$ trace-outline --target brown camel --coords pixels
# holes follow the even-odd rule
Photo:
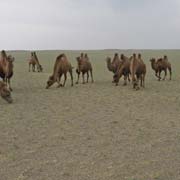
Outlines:
[[[60,87],[64,87],[67,79],[67,72],[69,72],[71,77],[71,86],[73,86],[73,77],[72,70],[73,68],[67,58],[65,54],[60,54],[56,59],[56,61],[54,65],[54,68],[53,73],[49,78],[47,82],[47,84],[46,89],[47,89],[51,86],[56,82],[58,83],[58,88]],[[60,83],[62,75],[64,75],[64,83],[62,84]]]
[[[7,86],[4,82],[0,81],[0,96],[9,103],[12,103],[13,99],[12,101],[11,93]]]
[[[29,59],[29,73],[32,65],[32,71],[35,72],[35,68],[37,65],[37,70],[38,72],[42,72],[43,70],[42,66],[41,66],[37,57],[36,52],[31,52],[31,59]]]
[[[91,80],[92,84],[94,82],[93,78],[93,75],[92,70],[93,72],[92,66],[87,55],[86,56],[86,53],[84,57],[78,57],[76,58],[77,62],[77,67],[76,72],[78,76],[76,84],[80,83],[79,82],[79,77],[82,71],[83,84],[85,84],[85,81],[84,76],[86,72],[87,75],[87,81],[86,81],[88,84],[89,76],[89,72],[90,70]]]
[[[1,50],[0,66],[0,76],[3,80],[8,86],[11,91],[12,91],[12,89],[10,83],[10,79],[12,78],[13,74],[13,65],[14,57],[10,56],[12,55],[7,56],[5,51],[3,50],[2,52]]]
[[[119,81],[123,74],[124,78],[124,85],[127,85],[127,78],[130,82],[129,74],[130,76],[130,59],[132,59],[125,56],[123,55],[125,54],[121,54],[121,62],[119,66],[119,67],[115,73],[113,77],[114,81],[116,84],[117,86],[119,82]]]
[[[116,72],[118,69],[121,63],[121,59],[120,61],[119,57],[117,53],[115,53],[114,57],[111,63],[111,58],[109,57],[106,58],[107,66],[108,70],[114,73],[116,73]]]
[[[158,79],[160,82],[161,78],[161,73],[163,70],[165,74],[164,75],[163,81],[164,79],[165,81],[167,74],[167,68],[168,70],[170,75],[170,79],[171,81],[172,71],[172,70],[170,62],[169,62],[167,57],[165,54],[164,58],[160,58],[156,60],[155,58],[150,59],[152,69],[155,71],[155,75]]]
[[[133,88],[135,88],[137,91],[139,88],[139,80],[141,80],[141,87],[145,87],[145,80],[146,70],[146,66],[141,58],[141,54],[138,54],[138,58],[137,59],[136,54],[133,54],[132,60],[130,62],[130,70],[132,78]]]

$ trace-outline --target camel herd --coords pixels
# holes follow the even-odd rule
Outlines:
[[[113,73],[112,82],[117,86],[121,77],[124,76],[124,84],[122,85],[127,85],[127,81],[132,81],[133,88],[138,91],[139,87],[139,81],[141,87],[145,87],[146,65],[143,60],[141,54],[133,54],[132,56],[128,57],[123,54],[119,57],[118,53],[115,53],[113,59],[106,57],[107,69]],[[12,103],[12,99],[11,94],[12,89],[10,84],[10,80],[13,75],[13,65],[14,59],[11,55],[7,55],[5,51],[2,49],[0,59],[0,76],[3,81],[0,81],[0,96],[4,99],[9,103]],[[46,88],[47,89],[55,83],[58,83],[57,87],[64,87],[67,79],[67,73],[69,73],[71,78],[71,86],[73,86],[73,68],[71,64],[65,54],[60,54],[56,59],[54,66],[52,75],[48,79],[47,83]],[[78,84],[81,73],[82,75],[82,83],[84,84],[89,82],[89,74],[91,77],[91,82],[94,83],[93,74],[93,70],[92,65],[87,54],[81,53],[79,57],[76,58],[77,62],[76,72],[77,78],[76,84]],[[161,72],[164,71],[164,76],[163,80],[165,80],[167,75],[167,69],[169,72],[171,81],[172,71],[171,65],[166,55],[162,58],[156,59],[154,58],[150,59],[151,67],[155,71],[155,75],[160,82],[161,78]],[[29,65],[29,71],[35,72],[37,70],[38,73],[43,71],[42,65],[41,65],[35,52],[31,52],[31,57],[28,61]],[[64,81],[65,82],[61,83],[62,74],[64,77]],[[85,74],[86,76],[86,82],[85,79]]]

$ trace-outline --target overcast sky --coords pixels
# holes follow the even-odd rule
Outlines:
[[[23,49],[108,49],[139,49],[176,49],[180,48],[180,0],[0,0],[0,49],[12,50]]]

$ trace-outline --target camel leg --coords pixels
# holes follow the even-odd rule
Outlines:
[[[131,81],[130,78],[130,74],[128,74],[128,81],[130,82]]]
[[[30,71],[31,65],[29,63],[29,73]]]
[[[84,73],[85,75],[84,71],[82,74],[83,82],[81,83],[85,84]]]
[[[77,85],[79,83],[79,79],[80,73],[77,73],[78,75],[76,83]]]
[[[145,74],[142,75],[142,80],[143,82],[142,87],[145,88]]]
[[[87,70],[87,82],[88,84],[89,76],[89,72]]]
[[[10,91],[13,91],[12,87],[11,89],[10,79],[8,77],[7,82],[8,80],[8,84]]]
[[[158,81],[162,80],[161,79],[161,70],[159,70],[159,77]]]
[[[73,86],[73,76],[72,71],[73,70],[69,71],[71,78],[71,86]]]
[[[62,75],[61,73],[57,79],[58,86],[57,87],[57,88],[62,87],[62,86],[61,82],[60,84]]]
[[[64,88],[67,78],[67,73],[64,73],[64,81],[63,86]]]
[[[127,81],[128,75],[125,75],[124,78],[124,84],[122,85],[126,86],[127,85]]]
[[[35,65],[32,65],[32,71],[35,72]]]
[[[140,86],[143,87],[143,75],[141,75],[140,78]]]
[[[135,90],[139,90],[139,81],[140,77],[141,76],[137,75],[137,78],[134,84],[134,86]]]
[[[91,79],[92,84],[94,82],[93,77],[92,69],[90,69]]]
[[[172,72],[171,67],[168,67],[169,73],[170,75],[170,79],[168,80],[171,80]]]
[[[165,69],[164,72],[165,72],[163,80],[165,80],[167,75],[167,69]]]

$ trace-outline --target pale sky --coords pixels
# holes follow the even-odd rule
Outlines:
[[[0,0],[0,49],[11,50],[51,49],[119,49],[180,49],[180,0]]]

